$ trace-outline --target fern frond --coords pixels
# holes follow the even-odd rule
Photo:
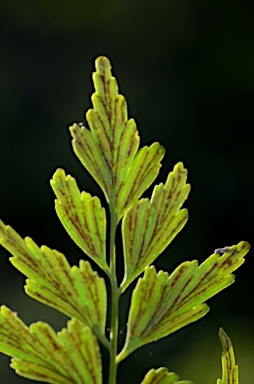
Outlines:
[[[84,192],[80,193],[80,192],[75,179],[69,175],[66,176],[64,170],[58,169],[55,173],[51,181],[51,185],[56,195],[57,199],[55,202],[56,210],[58,216],[64,227],[70,236],[81,249],[90,257],[107,273],[109,273],[109,268],[106,261],[106,252],[105,248],[106,244],[106,218],[105,209],[101,207],[100,201],[98,197],[93,197],[88,193]]]
[[[178,381],[179,377],[175,373],[171,372],[168,372],[167,368],[162,367],[156,370],[152,368],[146,375],[142,381],[141,384],[193,384],[189,381]]]
[[[217,384],[239,384],[238,377],[238,367],[235,363],[235,359],[234,354],[233,347],[230,339],[222,328],[220,328],[219,335],[223,349],[222,358],[222,380],[220,379],[217,380]]]
[[[188,214],[186,209],[180,209],[187,197],[190,189],[190,185],[186,184],[187,172],[182,163],[178,163],[169,174],[165,185],[162,183],[155,186],[151,199],[142,199],[132,206],[124,216],[122,226],[125,267],[125,276],[121,286],[122,293],[132,281],[140,274],[144,271],[145,267],[151,264],[163,251],[180,231],[187,222]]]
[[[0,220],[0,243],[14,256],[10,258],[11,263],[28,278],[26,282],[25,290],[28,295],[62,312],[71,317],[74,317],[93,329],[94,333],[106,346],[108,342],[104,335],[106,318],[107,298],[106,289],[104,279],[99,277],[97,273],[93,271],[89,262],[81,260],[79,268],[76,266],[71,267],[63,254],[46,246],[38,247],[31,238],[27,237],[23,240],[10,226],[6,226]]]
[[[102,369],[98,343],[96,338],[88,327],[81,324],[76,318],[69,321],[67,329],[62,330],[56,334],[52,328],[46,323],[41,322],[33,323],[28,327],[20,320],[16,314],[6,307],[2,305],[0,315],[0,351],[12,357],[11,366],[20,376],[53,384],[102,384]]]
[[[117,358],[118,362],[122,360],[133,351],[143,345],[149,343],[166,336],[187,325],[203,317],[210,309],[204,302],[234,282],[234,277],[233,273],[244,261],[244,257],[249,249],[249,244],[245,242],[241,242],[237,245],[230,247],[226,253],[221,256],[217,253],[213,254],[199,266],[197,260],[190,262],[184,262],[169,276],[167,272],[160,271],[157,275],[154,266],[147,267],[143,277],[139,279],[136,287],[133,291],[129,315],[126,342],[124,347]]]
[[[109,202],[113,195],[115,199],[115,211],[118,221],[126,211],[143,193],[151,184],[157,176],[161,166],[160,162],[164,155],[164,148],[158,143],[154,143],[149,147],[144,147],[138,151],[139,144],[140,140],[135,121],[132,119],[128,120],[127,105],[124,96],[118,93],[118,86],[115,77],[112,77],[110,61],[105,57],[98,57],[95,63],[96,71],[93,75],[93,80],[95,88],[95,92],[92,96],[93,109],[91,109],[87,112],[86,117],[90,130],[84,126],[80,127],[78,124],[74,124],[70,129],[73,139],[73,147],[75,153],[83,165],[100,186],[103,191],[108,202]]]

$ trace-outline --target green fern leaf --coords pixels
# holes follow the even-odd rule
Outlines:
[[[219,332],[219,336],[222,344],[223,349],[222,358],[222,380],[220,379],[217,380],[217,384],[239,384],[238,377],[238,367],[235,363],[235,360],[233,348],[231,341],[223,329],[221,328]]]
[[[213,254],[199,266],[197,260],[190,262],[184,262],[169,276],[167,272],[160,271],[157,275],[154,266],[146,268],[143,278],[140,278],[133,292],[129,314],[127,335],[125,346],[118,356],[117,361],[121,361],[133,351],[143,345],[149,343],[166,336],[187,325],[203,317],[210,309],[204,302],[234,282],[234,275],[231,273],[238,268],[244,261],[244,257],[249,249],[249,244],[245,242],[240,242],[239,244],[231,247],[221,256],[217,253]]]
[[[156,370],[152,368],[146,375],[141,384],[193,384],[189,381],[178,381],[179,377],[174,373],[172,372],[168,372],[167,368],[162,367]]]
[[[102,268],[105,272],[109,273],[109,268],[106,261],[106,252],[105,248],[106,240],[106,220],[105,209],[101,207],[100,201],[97,197],[93,197],[88,193],[84,192],[80,193],[75,179],[69,175],[66,176],[64,171],[62,169],[58,169],[55,173],[51,181],[51,185],[56,195],[57,199],[55,202],[56,207],[56,211],[60,220],[68,233],[78,246]]]
[[[31,238],[27,237],[23,240],[10,226],[6,226],[0,220],[0,243],[14,256],[9,259],[15,267],[28,277],[25,288],[26,293],[30,296],[62,312],[71,317],[74,317],[83,323],[92,328],[97,337],[106,345],[107,341],[104,335],[106,317],[107,297],[104,279],[100,278],[92,269],[88,261],[80,260],[80,267],[75,266],[71,267],[63,254],[57,251],[44,246],[40,248],[35,244]]]
[[[178,163],[174,168],[173,172],[169,173],[166,183],[155,186],[151,200],[147,199],[142,199],[132,206],[124,216],[122,226],[125,267],[125,276],[121,286],[122,293],[127,287],[139,274],[143,272],[146,266],[150,265],[169,244],[181,230],[187,221],[188,214],[186,209],[179,210],[187,197],[190,189],[190,185],[186,184],[187,172],[182,163]]]
[[[69,321],[67,329],[64,329],[56,334],[52,328],[46,323],[41,322],[33,323],[28,327],[19,319],[17,315],[5,306],[2,305],[0,315],[0,351],[9,356],[13,357],[11,366],[20,376],[53,384],[102,384],[102,371],[99,348],[96,338],[92,333],[90,329],[74,319]]]
[[[155,180],[161,166],[160,162],[164,155],[164,148],[157,143],[152,144],[150,147],[144,147],[138,151],[139,143],[140,140],[135,121],[132,119],[128,120],[127,105],[124,96],[118,93],[118,86],[116,80],[111,73],[111,66],[109,60],[105,57],[100,57],[96,59],[96,71],[93,75],[93,79],[96,92],[92,96],[93,109],[91,109],[87,112],[86,117],[90,130],[85,127],[74,124],[70,129],[73,139],[73,145],[74,151],[83,165],[101,187],[108,202],[115,198],[115,210],[118,222],[124,213],[143,193],[151,184]]]

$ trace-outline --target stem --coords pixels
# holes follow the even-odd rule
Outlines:
[[[110,344],[108,340],[101,332],[101,331],[98,330],[93,328],[93,332],[94,334],[101,343],[108,349],[110,349]]]
[[[111,310],[110,348],[110,359],[109,380],[109,384],[116,384],[117,368],[116,358],[117,354],[118,334],[118,315],[119,295],[117,283],[116,267],[115,252],[115,239],[117,223],[117,217],[115,213],[115,198],[113,197],[110,203],[110,247],[109,251],[110,255],[110,269],[111,297],[112,301]]]

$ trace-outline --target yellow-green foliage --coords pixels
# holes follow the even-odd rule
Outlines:
[[[166,181],[154,187],[151,198],[140,198],[158,176],[165,150],[159,143],[139,148],[140,140],[135,121],[128,118],[126,99],[118,92],[117,80],[112,76],[110,62],[106,57],[98,57],[95,64],[96,70],[93,76],[95,92],[92,96],[93,108],[86,113],[89,128],[77,123],[70,127],[74,152],[82,164],[102,189],[108,206],[108,218],[99,198],[79,189],[76,180],[61,169],[56,170],[51,181],[51,185],[56,196],[55,205],[57,214],[66,231],[79,248],[83,251],[85,260],[80,260],[79,265],[71,267],[63,254],[46,246],[39,247],[29,236],[23,239],[9,226],[0,221],[0,242],[12,255],[10,262],[27,277],[25,291],[31,297],[62,312],[70,317],[66,328],[57,333],[46,323],[38,322],[27,327],[16,314],[5,306],[0,307],[0,351],[12,357],[11,367],[20,375],[30,379],[51,383],[101,384],[103,379],[99,344],[108,349],[110,361],[108,384],[115,384],[117,380],[117,365],[142,345],[158,340],[203,317],[209,310],[207,300],[234,282],[233,272],[243,263],[250,246],[245,242],[217,250],[199,266],[197,260],[183,262],[173,272],[158,271],[151,265],[187,223],[188,215],[187,209],[182,207],[191,188],[187,181],[187,171],[180,161],[169,174]],[[224,331],[220,329],[220,336],[223,347],[223,380],[218,379],[217,384],[238,384],[238,372],[231,343]],[[119,299],[129,285],[139,277],[132,295],[128,318],[125,344],[122,350],[118,350],[118,333]],[[145,376],[141,384],[188,384],[190,381],[178,381],[178,376],[164,368],[151,369]],[[118,225],[122,228],[123,255],[116,252],[115,238]],[[123,280],[118,284],[117,268],[120,257],[124,258]],[[101,277],[92,268],[88,258],[92,259],[102,271]],[[109,319],[110,333],[108,337],[105,327],[107,318]],[[105,278],[110,280],[110,291],[106,290]],[[111,302],[111,314],[107,303],[108,296]]]

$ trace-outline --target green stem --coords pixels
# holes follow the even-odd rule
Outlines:
[[[115,239],[117,223],[117,217],[115,213],[115,199],[113,198],[110,204],[110,247],[109,251],[110,255],[110,267],[111,275],[110,273],[111,293],[111,298],[112,302],[111,309],[111,315],[110,338],[110,359],[109,380],[109,384],[116,384],[117,370],[116,356],[117,356],[118,330],[118,315],[119,295],[117,281],[116,269],[115,250]]]
[[[100,330],[96,329],[93,328],[93,332],[99,341],[108,349],[110,349],[110,344],[107,338],[102,334]]]

